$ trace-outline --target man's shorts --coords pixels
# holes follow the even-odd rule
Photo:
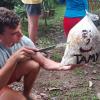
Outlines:
[[[41,4],[25,4],[25,8],[28,15],[40,15],[41,13]]]
[[[83,18],[72,18],[64,17],[63,25],[64,27],[64,33],[66,34],[64,34],[66,38],[68,35],[68,34],[72,27],[74,27],[74,25],[75,25]]]

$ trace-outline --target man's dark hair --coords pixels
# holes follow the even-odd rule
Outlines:
[[[13,11],[3,7],[0,7],[0,34],[3,34],[5,27],[10,27],[8,28],[14,29],[19,25],[20,19],[18,15],[14,12]]]

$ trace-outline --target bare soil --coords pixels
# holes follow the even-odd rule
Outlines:
[[[100,65],[92,65],[94,66],[85,67],[75,68],[74,70],[66,71],[48,71],[41,68],[41,69],[38,76],[36,81],[32,90],[32,94],[34,95],[35,94],[38,99],[35,100],[99,100],[100,98]],[[60,28],[60,23],[59,25],[57,24],[59,26],[57,26],[55,25],[50,32],[50,29],[48,34],[47,32],[47,35],[55,40],[55,43],[59,43],[67,41],[66,40],[63,35],[63,31],[61,26]],[[50,51],[50,56],[52,60],[52,56],[54,53],[58,53],[61,56],[63,56],[64,50],[64,48],[60,48],[55,50],[55,49]],[[23,86],[21,81],[19,84],[15,83],[14,84],[12,87],[17,90],[23,91]],[[57,27],[55,29],[55,26]],[[57,60],[60,61],[60,60],[61,59]]]
[[[34,87],[36,93],[37,90],[37,94],[41,96],[41,99],[39,100],[99,100],[100,98],[100,70],[100,65],[94,65],[92,66],[84,67],[77,68],[73,70],[67,71],[47,71],[43,69],[41,69],[41,70],[36,81]],[[61,53],[65,50],[61,48],[60,47],[58,51],[57,49],[52,50],[52,54],[58,53],[58,54],[63,56],[63,53]]]
[[[94,66],[83,67],[77,68],[73,70],[67,71],[47,71],[43,69],[42,68],[35,83],[34,88],[38,95],[40,95],[41,99],[39,100],[99,100],[100,98],[100,65],[92,65]],[[63,34],[62,26],[61,22],[59,25],[58,22],[56,26],[56,24],[51,28],[50,29],[47,34],[48,34],[48,36],[52,38],[55,42],[55,44],[63,43],[66,42],[66,39]],[[59,49],[54,49],[50,51],[50,55],[51,59],[54,54],[57,54],[61,56],[62,58],[65,48],[57,48]],[[56,55],[57,56],[55,60],[60,61],[59,57]],[[100,27],[97,28],[100,29]]]

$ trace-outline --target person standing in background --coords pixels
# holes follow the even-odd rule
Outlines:
[[[39,17],[41,13],[41,6],[42,0],[22,0],[22,1],[25,5],[26,13],[27,11],[28,23],[28,28],[29,38],[35,43],[38,38],[37,33],[38,35],[38,29]]]
[[[88,0],[59,0],[59,1],[62,5],[65,1],[66,3],[66,7],[63,23],[65,37],[67,37],[69,32],[71,28],[79,22],[86,14],[86,9],[88,12],[89,7],[88,6]]]

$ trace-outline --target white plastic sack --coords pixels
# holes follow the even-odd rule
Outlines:
[[[87,16],[90,17],[91,20],[94,21],[95,21],[99,20],[99,16],[96,14],[91,13],[87,11],[86,12]]]
[[[88,16],[86,15],[83,19],[70,30],[67,40],[66,47],[64,54],[64,55],[61,62],[61,66],[64,65],[75,64],[79,64],[94,63],[99,61],[100,59],[100,33],[94,24]]]

